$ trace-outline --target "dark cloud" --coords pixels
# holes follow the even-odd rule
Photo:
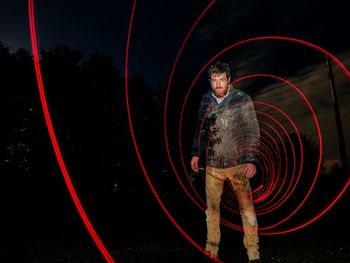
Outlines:
[[[337,159],[339,156],[337,141],[337,132],[332,101],[327,74],[328,67],[324,61],[323,63],[314,64],[300,70],[300,72],[294,76],[289,77],[288,80],[296,86],[303,93],[310,103],[314,110],[320,125],[323,138],[324,150],[325,159]],[[296,124],[301,133],[305,134],[316,141],[317,137],[316,128],[311,113],[300,95],[292,89],[281,83],[276,83],[263,88],[265,89],[257,96],[253,100],[266,102],[278,107],[288,114]],[[337,93],[339,100],[347,149],[350,149],[350,142],[348,139],[350,132],[349,112],[350,108],[348,101],[350,101],[350,81],[340,69],[340,68],[333,64],[333,68]],[[350,65],[349,52],[345,52],[337,56],[348,68]],[[263,109],[268,113],[272,115],[276,115],[275,111],[271,109]],[[283,125],[287,123],[287,120],[282,121]]]

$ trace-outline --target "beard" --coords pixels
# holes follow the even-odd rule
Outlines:
[[[213,91],[216,97],[220,98],[226,95],[228,90],[228,87],[224,88],[225,87],[218,87],[214,89],[213,90]]]

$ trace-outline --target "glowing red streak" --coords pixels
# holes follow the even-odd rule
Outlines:
[[[50,138],[51,142],[53,146],[56,157],[67,187],[72,198],[75,206],[84,224],[96,245],[99,250],[102,254],[106,261],[111,263],[115,262],[105,247],[102,242],[91,223],[79,199],[72,183],[61,153],[52,124],[50,115],[46,100],[40,65],[35,24],[34,7],[33,0],[28,0],[28,6],[30,29],[30,33],[32,49],[34,64],[41,103],[43,109],[44,115]]]
[[[126,103],[127,111],[130,130],[134,146],[139,162],[148,184],[157,201],[166,215],[183,236],[195,247],[207,255],[207,253],[204,248],[203,248],[192,239],[181,227],[176,221],[166,207],[160,198],[149,177],[145,166],[143,161],[136,141],[136,137],[134,133],[134,130],[132,122],[131,111],[129,101],[129,92],[128,94],[129,87],[128,82],[129,54],[129,50],[131,34],[132,27],[134,15],[137,0],[135,0],[134,3],[131,16],[128,33],[126,49],[125,68],[125,81]],[[212,1],[206,8],[197,20],[191,29],[190,33],[191,32],[200,19],[215,1]],[[181,48],[182,49],[190,34],[189,32]],[[218,259],[212,259],[216,262],[222,262]]]
[[[285,129],[276,119],[269,115],[263,112],[258,112],[262,115],[264,115],[270,118],[276,123],[279,125],[279,126],[284,132],[289,142],[292,149],[293,157],[293,164],[292,179],[294,178],[295,167],[296,165],[295,160],[296,158],[293,144],[292,143],[290,137],[288,133]],[[289,189],[292,183],[292,180],[291,180],[290,184],[285,192],[284,196],[283,196],[273,205],[274,209],[268,208],[270,209],[266,209],[264,213],[260,206],[256,210],[259,214],[263,214],[268,212],[272,212],[273,210],[277,208],[284,203],[284,201],[291,195],[287,195]],[[285,176],[282,183],[280,188],[272,199],[263,206],[266,206],[276,198],[281,190],[285,181],[286,176]],[[274,130],[277,135],[280,139],[283,146],[285,152],[285,147],[282,138],[280,138],[279,133],[270,125],[266,123],[264,124]],[[294,125],[294,124],[287,114],[283,113],[294,127],[297,134],[298,134],[298,131]],[[287,173],[288,166],[288,162],[286,159],[286,171]],[[302,145],[301,140],[299,140],[300,146],[301,150],[302,149]],[[301,173],[301,169],[300,168],[298,178],[300,177]],[[265,104],[271,107],[273,106],[269,104]],[[274,188],[271,188],[270,192],[272,192]],[[260,102],[256,102],[256,104],[261,104]],[[273,108],[277,109],[274,105]],[[303,153],[301,151],[301,157]],[[278,111],[282,112],[280,109]],[[293,192],[292,190],[290,194]],[[272,185],[275,186],[275,184]],[[277,204],[280,203],[280,205]],[[279,173],[280,175],[280,170]]]
[[[275,148],[279,151],[277,147],[277,143],[276,142],[273,138],[268,132],[261,128],[260,127],[260,131],[267,136],[269,136],[271,141],[273,141],[274,145],[274,147],[273,148],[271,144],[270,147],[266,147],[265,151],[259,153],[260,157],[265,155],[266,152],[270,153],[270,149],[275,149]],[[273,187],[267,192],[262,194],[264,195],[257,198],[256,196],[253,200],[255,204],[262,201],[267,197],[268,197],[270,193],[268,193],[273,191]],[[280,166],[281,161],[280,154],[275,154],[277,157],[278,162],[278,166]],[[270,145],[270,141],[266,140],[266,138],[262,136],[263,141],[261,141],[261,144],[264,144],[264,141]],[[275,132],[280,139],[284,149],[285,150],[284,142],[277,132],[276,130]],[[259,209],[259,207],[256,207],[255,210],[257,214],[257,215],[262,214]],[[230,208],[223,204],[223,206],[227,208],[227,209],[236,213],[238,211],[234,211]],[[270,160],[274,160],[274,158],[272,158],[272,154],[270,154],[270,158],[266,158],[264,159]],[[273,175],[274,175],[274,172],[268,172]],[[275,186],[276,184],[271,183],[272,186]],[[276,197],[277,196],[280,190],[276,193]],[[272,126],[266,123],[265,124],[269,126]],[[273,178],[268,177],[268,178],[273,180]],[[268,184],[265,181],[264,185]],[[259,123],[265,123],[263,122],[259,121]],[[255,196],[254,191],[253,192],[253,196]],[[259,114],[258,110],[256,114]],[[234,195],[231,196],[234,197]]]
[[[235,200],[236,198],[232,187],[229,188],[231,191],[224,193],[226,192],[224,192],[222,205],[229,211],[234,212],[232,213],[238,214],[237,203],[235,202],[231,203],[233,202],[230,200]],[[266,155],[264,155],[268,152],[271,153],[270,150],[270,148],[266,148],[266,151],[262,152],[259,152],[259,156],[260,158],[264,156],[263,160],[264,158],[268,160],[273,160],[272,155],[270,155],[270,158],[266,157]],[[264,144],[264,141],[266,141],[266,143],[270,143],[271,142],[267,141],[263,136],[262,139],[260,147]],[[266,130],[260,128],[260,131],[268,136],[270,135],[265,131]],[[274,139],[271,136],[271,140],[274,142],[275,146],[276,148],[277,146],[277,145]],[[253,198],[253,201],[256,205],[257,201],[255,198]],[[280,159],[280,155],[279,154],[275,154],[277,155],[277,159]],[[252,191],[253,196],[255,196],[254,192],[257,190],[253,190],[255,191]],[[236,210],[233,210],[232,206],[236,208]],[[257,209],[255,209],[255,210],[258,216],[258,214]],[[262,201],[264,198],[261,200],[261,196],[259,200],[259,201]],[[269,194],[266,194],[266,198],[268,195]]]
[[[263,184],[268,186],[265,193],[264,192],[264,197],[259,197],[255,200],[256,202],[257,203],[262,201],[267,197],[274,191],[276,184],[272,182],[270,184],[269,181],[274,181],[274,173],[272,173],[273,178],[268,178],[271,176],[266,176],[268,181]],[[261,121],[260,123],[264,124],[272,130],[273,130],[276,135],[278,136],[279,140],[281,143],[284,151],[285,157],[285,166],[286,164],[285,173],[285,178],[287,175],[288,165],[286,147],[284,142],[280,135],[275,128],[271,125],[265,122]],[[278,147],[276,142],[271,135],[267,133],[270,138],[274,143],[274,145],[278,153],[277,157],[279,161],[278,164],[278,174],[280,174],[281,170],[281,154]],[[275,197],[271,198],[270,202],[272,202],[274,198],[276,198],[280,191],[284,183],[284,179],[279,190],[277,190]],[[256,208],[256,212],[258,215],[263,213],[260,208],[264,206],[260,206]],[[289,137],[288,133],[285,130],[283,126],[280,127],[284,130],[284,131],[287,137],[288,139]],[[293,154],[294,158],[293,157],[294,168],[295,170],[295,155],[293,150]],[[267,147],[267,151],[271,148]],[[276,123],[280,125],[277,121]],[[276,179],[280,176],[278,175]],[[294,171],[291,173],[294,174]],[[270,115],[267,116],[271,117]],[[263,204],[266,205],[267,203]]]
[[[182,118],[185,106],[189,95],[192,88],[194,84],[205,69],[218,57],[225,52],[235,47],[251,42],[265,40],[278,40],[297,43],[308,46],[326,55],[332,59],[341,69],[344,73],[350,80],[350,73],[342,63],[333,55],[327,51],[321,48],[314,44],[301,40],[293,38],[276,36],[267,36],[263,37],[258,37],[252,38],[238,42],[224,49],[217,54],[204,65],[193,81],[190,87],[188,92],[185,97],[181,113],[179,129],[179,140],[180,150],[183,166],[186,167],[183,159],[182,152],[181,138]],[[350,183],[350,178],[333,201],[318,214],[317,214],[309,220],[292,228],[287,229],[273,232],[262,232],[261,234],[271,235],[276,234],[282,234],[294,231],[304,227],[310,224],[316,220],[329,210],[337,201],[346,190]],[[321,162],[322,148],[322,144],[320,128],[318,124],[316,116],[311,106],[304,95],[299,91],[311,110],[313,117],[316,122],[320,148],[319,153],[319,161],[317,167],[316,175],[311,187],[305,198],[297,209],[292,212],[289,217],[284,219],[286,220],[296,212],[303,204],[306,200],[310,193],[316,181],[317,176],[320,169]],[[164,122],[164,126],[166,126],[166,114],[164,114]],[[178,174],[174,166],[173,165],[174,173],[178,177]],[[168,152],[169,160],[172,164],[171,156]],[[169,91],[171,79],[170,78],[167,92]],[[166,131],[164,136],[167,137]],[[166,151],[169,151],[168,146]]]
[[[288,194],[288,190],[291,186],[292,182],[292,180],[289,185],[287,190],[283,196],[277,203],[273,205],[273,208],[266,208],[264,214],[265,213],[271,212],[283,204],[284,202],[292,193],[297,184],[297,182],[296,183],[292,191]],[[284,128],[276,119],[269,115],[263,112],[257,111],[257,114],[261,114],[266,116],[274,120],[275,124],[276,122],[284,132],[288,139],[291,145],[294,159],[295,160],[295,156],[294,147],[289,136],[287,132]],[[297,134],[299,134],[297,129],[295,125],[288,115],[286,114],[275,106],[266,103],[260,102],[255,102],[256,104],[260,104],[265,105],[271,107],[276,110],[277,110],[281,113],[287,118],[294,128]],[[229,226],[234,228],[235,229],[240,229],[241,227],[228,222],[225,218],[221,218],[224,225],[229,225]],[[271,192],[275,186],[275,184],[271,183],[270,184],[269,183]],[[283,180],[282,185],[275,196],[270,202],[277,196],[281,189],[283,185],[284,181]],[[300,147],[302,150],[302,146],[301,141],[299,136],[298,135],[299,139]],[[259,210],[259,207],[255,210],[260,212],[258,213],[260,214],[264,213]],[[238,107],[245,103],[241,103],[239,104],[234,106],[234,107]],[[272,171],[272,175],[274,175],[273,165],[270,170]],[[301,168],[299,171],[299,175],[297,181],[298,181],[299,178],[301,173]],[[205,117],[202,122],[201,127],[202,127],[205,120]],[[294,163],[293,167],[293,172],[295,169],[295,161]],[[243,113],[241,112],[237,113],[235,114],[237,115]],[[280,138],[282,142],[283,146],[284,145],[283,140]],[[267,192],[266,194],[265,192],[264,196],[268,196]],[[186,174],[187,172],[186,167],[184,167],[185,169]],[[282,222],[278,222],[276,225],[280,224]],[[294,178],[294,171],[293,174],[292,178]],[[303,153],[301,152],[301,157]],[[211,137],[211,135],[208,136]],[[234,137],[233,140],[235,140]],[[252,76],[247,76],[250,77]],[[277,131],[276,132],[278,135]],[[209,144],[209,139],[208,142]],[[233,209],[228,209],[231,210]]]
[[[179,59],[183,49],[187,42],[194,29],[197,25],[204,15],[211,7],[216,1],[216,0],[211,1],[209,4],[201,14],[196,20],[190,29],[185,38],[178,52],[172,68],[167,87],[164,106],[164,113],[163,126],[165,138],[165,144],[169,162],[170,162],[172,168],[179,183],[193,203],[194,203],[204,211],[204,208],[199,205],[198,203],[186,189],[183,184],[178,174],[175,166],[172,160],[171,154],[170,152],[168,139],[167,132],[167,107],[169,96],[169,92],[171,84],[172,79]]]
[[[294,123],[287,114],[282,111],[275,106],[262,102],[254,102],[257,104],[261,104],[272,108],[276,110],[286,117],[293,126],[295,131],[298,136],[300,145],[300,149],[303,149],[299,133]],[[302,94],[298,89],[289,82],[281,78],[266,74],[254,74],[239,79],[234,82],[234,84],[245,79],[255,77],[269,77],[276,78],[283,81],[295,89]],[[291,145],[294,159],[295,161],[295,156],[294,147],[290,139],[288,134],[282,125],[275,119],[273,117],[262,112],[257,113],[265,115],[274,120],[284,131]],[[273,210],[277,208],[283,204],[287,198],[291,195],[295,188],[297,184],[297,182],[292,190],[288,195],[288,191],[285,191],[284,198],[280,199],[274,206]],[[300,208],[303,203],[299,206],[289,215],[284,219],[278,222],[273,225],[264,227],[264,228],[260,227],[260,229],[265,229],[276,226],[282,223],[291,217]],[[228,222],[225,218],[221,218],[223,224],[235,229],[241,230],[240,226]],[[180,142],[180,152],[185,172],[187,175],[187,170],[183,158],[181,145],[181,141]],[[181,113],[180,118],[180,132],[179,136],[180,140],[181,140],[181,127],[182,123],[181,121],[183,116]],[[270,191],[272,191],[276,184],[271,183],[267,185],[270,187]],[[303,162],[303,153],[301,150],[300,154],[301,158],[301,165]],[[298,183],[302,170],[300,168],[297,180]],[[266,213],[272,211],[271,208],[266,208]],[[183,105],[182,113],[184,112],[184,108],[186,104],[186,101]],[[295,162],[293,162],[293,171],[295,171]],[[292,186],[292,180],[288,187],[288,189]],[[237,107],[240,105],[245,103],[241,103],[238,105],[233,106]],[[202,128],[204,121],[204,119],[200,127]],[[311,188],[308,194],[312,191],[312,186]],[[317,119],[315,119],[316,124],[317,126]],[[264,196],[267,197],[267,195],[265,192]],[[306,198],[302,201],[306,202]],[[191,88],[194,84],[194,81],[191,86]],[[304,101],[307,98],[303,97]],[[309,108],[312,106],[308,104]],[[294,179],[294,172],[292,177]],[[187,193],[189,192],[185,189],[184,189]],[[284,180],[281,186],[283,186]],[[260,210],[259,213],[263,213]],[[273,171],[273,166],[271,170]],[[279,194],[277,192],[276,196]]]

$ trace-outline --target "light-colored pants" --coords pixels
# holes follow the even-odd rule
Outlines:
[[[257,220],[251,196],[251,188],[248,180],[244,175],[245,164],[223,169],[206,166],[206,190],[207,208],[206,212],[207,220],[207,238],[206,249],[212,257],[217,257],[218,247],[220,240],[220,205],[224,182],[227,178],[231,182],[237,199],[242,220],[244,235],[243,242],[247,252],[249,260],[260,259],[258,243],[259,241],[257,231],[258,227]]]

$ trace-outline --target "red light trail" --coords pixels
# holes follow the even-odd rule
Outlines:
[[[284,126],[272,116],[260,111],[256,111],[259,116],[263,116],[277,125],[279,130],[282,130],[292,150],[292,168],[291,175],[288,186],[286,180],[288,173],[288,157],[285,143],[281,135],[275,127],[266,121],[258,121],[261,125],[260,130],[263,135],[261,142],[261,147],[258,153],[262,161],[261,174],[261,185],[252,191],[258,215],[270,213],[283,205],[293,193],[297,186],[301,175],[303,162],[303,146],[298,129],[289,115],[276,106],[256,100],[255,105],[265,106],[282,115],[293,128],[297,135],[299,144],[299,161],[297,159],[293,143]],[[201,210],[205,211],[205,203],[200,196],[191,182],[183,155],[182,138],[182,120],[190,93],[198,79],[207,67],[211,63],[221,55],[239,46],[259,41],[284,41],[306,46],[331,58],[350,80],[350,74],[342,62],[329,52],[316,45],[306,41],[294,38],[278,36],[265,36],[252,38],[240,41],[222,50],[209,60],[195,77],[186,94],[180,114],[179,131],[178,129],[180,156],[184,172],[194,195],[186,188],[173,161],[173,157],[170,151],[167,126],[167,117],[169,97],[169,93],[174,73],[183,50],[196,26],[216,1],[210,2],[194,22],[183,41],[176,56],[167,85],[166,95],[164,104],[163,127],[167,157],[178,182],[191,201]],[[31,42],[36,78],[42,107],[52,146],[66,185],[79,215],[95,244],[107,262],[115,262],[93,227],[81,203],[72,183],[54,131],[46,99],[40,64],[37,36],[35,22],[34,0],[28,0],[28,10]],[[319,146],[317,167],[315,175],[307,192],[299,204],[289,214],[279,221],[259,228],[259,234],[264,235],[273,235],[289,233],[307,226],[325,214],[340,198],[350,184],[350,178],[334,199],[318,213],[302,223],[288,228],[272,230],[276,227],[286,222],[301,208],[308,198],[316,182],[320,168],[322,153],[322,143],[321,130],[315,113],[310,103],[306,97],[297,87],[287,80],[277,76],[266,74],[253,74],[234,81],[236,83],[251,78],[274,78],[294,89],[300,96],[311,113],[317,132]],[[125,83],[126,105],[129,125],[134,148],[143,173],[152,192],[161,208],[169,219],[183,236],[196,248],[206,254],[205,250],[180,226],[163,202],[151,180],[139,150],[131,116],[131,107],[129,101],[129,60],[130,46],[134,17],[138,0],[134,0],[129,23],[125,54]],[[233,192],[229,191],[223,198],[223,204],[229,212],[238,213],[232,208]],[[223,218],[222,223],[230,228],[242,231],[242,227]],[[279,142],[282,146],[282,152],[278,147]],[[285,171],[282,170],[282,162],[285,166]],[[217,262],[222,262],[218,259],[213,259]]]
[[[102,254],[105,260],[110,263],[114,263],[114,260],[102,242],[89,219],[81,203],[73,185],[70,178],[69,174],[59,147],[59,146],[52,123],[46,99],[44,86],[42,78],[38,48],[37,36],[36,32],[35,19],[34,4],[34,0],[28,0],[28,10],[30,29],[30,33],[33,57],[36,76],[37,83],[39,91],[41,104],[44,114],[45,120],[54,152],[68,190],[72,198],[74,204],[77,210],[80,217],[98,249]]]

